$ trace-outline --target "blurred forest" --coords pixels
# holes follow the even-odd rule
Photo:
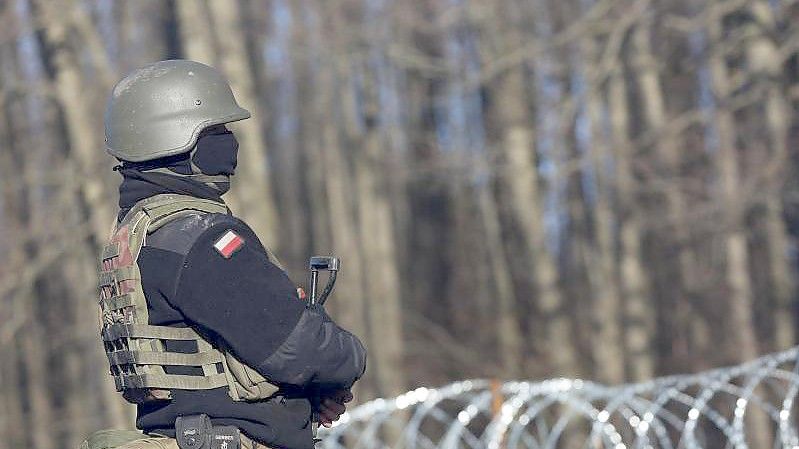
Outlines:
[[[112,85],[128,71],[159,59],[190,58],[224,70],[240,103],[253,112],[253,119],[232,125],[240,141],[239,168],[227,201],[282,259],[294,281],[305,285],[307,256],[334,253],[344,264],[329,311],[341,324],[363,337],[370,351],[370,367],[356,394],[358,401],[464,378],[539,379],[556,376],[580,377],[615,384],[734,363],[796,344],[799,217],[799,1],[789,0],[0,0],[0,447],[73,448],[90,432],[103,427],[132,427],[131,409],[115,394],[96,332],[96,259],[115,216],[119,175],[110,170],[116,162],[103,151],[103,110]]]

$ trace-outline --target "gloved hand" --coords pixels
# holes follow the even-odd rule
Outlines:
[[[337,420],[346,410],[345,404],[349,402],[353,399],[353,395],[349,389],[344,389],[323,393],[320,398],[319,411],[319,423],[325,427],[331,427],[333,422]]]

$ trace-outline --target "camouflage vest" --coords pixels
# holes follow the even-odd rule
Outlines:
[[[137,259],[148,235],[170,221],[196,213],[228,213],[226,205],[214,201],[174,194],[163,194],[139,201],[115,227],[108,245],[103,249],[99,274],[100,298],[99,302],[101,335],[116,387],[130,403],[140,403],[171,399],[171,389],[200,390],[227,387],[231,398],[236,401],[258,401],[272,396],[278,389],[253,369],[244,364],[228,353],[216,348],[190,327],[185,328],[149,325],[147,302],[143,289]],[[196,341],[197,352],[192,353],[179,353],[166,350],[165,341]],[[168,366],[186,366],[200,368],[203,375],[168,374],[164,368]]]

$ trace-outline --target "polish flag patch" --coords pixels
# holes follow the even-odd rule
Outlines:
[[[244,239],[240,236],[231,230],[228,230],[218,239],[214,245],[214,247],[224,258],[228,259],[244,246]]]

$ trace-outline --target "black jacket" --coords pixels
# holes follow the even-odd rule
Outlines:
[[[253,403],[231,401],[226,388],[202,391],[172,390],[173,401],[138,406],[137,427],[145,431],[174,436],[174,419],[183,414],[207,413],[214,423],[236,426],[255,440],[274,447],[304,449],[313,447],[310,420],[312,414],[307,392],[312,388],[349,388],[364,372],[366,354],[361,342],[353,335],[337,326],[322,309],[310,309],[298,298],[295,286],[283,271],[269,261],[266,251],[252,230],[242,221],[230,215],[197,213],[171,222],[147,236],[138,261],[148,307],[150,324],[194,328],[219,347],[223,347],[283,389],[278,396],[266,401]],[[228,231],[234,231],[245,243],[227,259],[213,245]],[[193,350],[191,342],[176,342],[176,347],[168,349],[184,352]],[[171,367],[172,372],[179,374],[187,367]]]

